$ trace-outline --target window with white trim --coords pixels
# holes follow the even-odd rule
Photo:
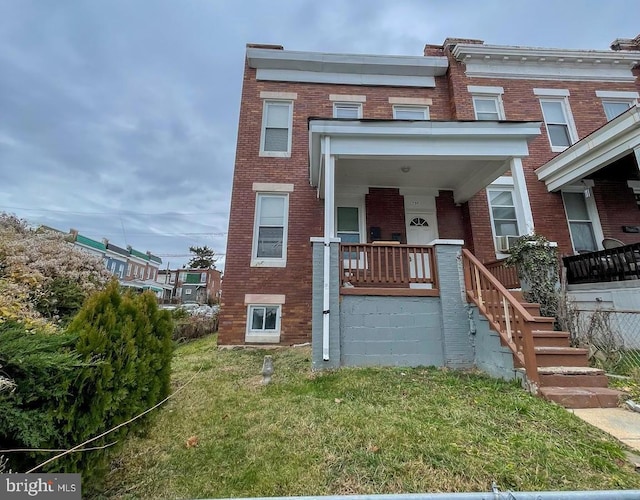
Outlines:
[[[638,100],[640,97],[640,93],[633,91],[620,91],[596,90],[595,95],[601,99],[605,114],[609,121],[626,111],[631,107],[637,104]]]
[[[245,340],[249,342],[279,342],[281,323],[281,310],[282,306],[278,304],[249,304],[247,311],[247,328]]]
[[[505,120],[505,115],[502,97],[504,91],[504,87],[492,86],[467,86],[468,92],[472,95],[472,99],[474,110],[476,120],[491,121]]]
[[[393,118],[400,120],[429,120],[429,107],[425,106],[407,106],[393,105]]]
[[[290,156],[291,148],[291,138],[293,107],[293,101],[280,101],[264,100],[260,154],[263,156]]]
[[[190,288],[185,288],[184,290],[184,294],[186,295],[190,295],[192,293],[192,289]]]
[[[623,100],[603,100],[602,102],[606,116],[609,121],[628,110],[633,104],[633,101]]]
[[[568,105],[568,100],[565,98],[541,98],[540,101],[547,132],[551,147],[553,152],[559,152],[563,151],[577,141],[577,133],[571,117]]]
[[[252,266],[283,267],[286,263],[287,228],[288,212],[288,194],[257,193],[256,209],[253,242]]]
[[[360,226],[359,207],[337,207],[337,235],[343,243],[360,243]]]
[[[575,192],[563,191],[562,195],[573,247],[576,253],[583,253],[597,251],[598,247],[594,229],[594,225],[589,211],[585,197],[584,192]]]
[[[517,213],[514,198],[513,190],[509,189],[489,189],[487,190],[491,212],[491,219],[493,227],[494,236],[520,236]]]
[[[362,104],[353,102],[334,102],[333,107],[333,114],[334,118],[358,119],[362,118]]]
[[[204,272],[200,274],[200,282],[202,283],[206,283],[207,281],[207,274],[208,273]]]
[[[499,97],[499,96],[480,95],[478,96],[473,96],[473,102],[476,120],[496,121],[504,119],[504,115]]]

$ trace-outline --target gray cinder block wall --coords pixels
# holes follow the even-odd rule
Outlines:
[[[473,336],[475,356],[475,364],[477,368],[494,377],[512,381],[516,376],[516,372],[514,368],[513,356],[509,348],[501,345],[500,338],[497,332],[490,329],[488,320],[479,314],[478,308],[474,305],[469,307],[469,318],[472,323],[475,333]]]
[[[440,296],[442,307],[442,325],[445,366],[453,368],[471,368],[474,364],[474,356],[473,347],[470,337],[470,331],[464,294],[464,279],[461,260],[462,241],[454,240],[437,240],[433,244],[435,248],[439,282]]]

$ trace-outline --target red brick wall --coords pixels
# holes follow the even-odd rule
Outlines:
[[[256,81],[255,70],[245,66],[231,206],[219,340],[221,344],[243,343],[246,325],[245,294],[269,293],[286,295],[281,324],[281,342],[286,344],[310,340],[311,329],[311,249],[309,238],[323,234],[323,201],[318,199],[308,180],[308,117],[332,117],[333,106],[329,94],[357,94],[366,96],[363,111],[364,118],[392,119],[392,111],[388,97],[432,98],[431,120],[474,120],[472,97],[467,91],[467,85],[502,86],[505,90],[503,101],[507,119],[543,121],[539,101],[532,91],[535,87],[570,89],[569,102],[579,135],[583,137],[607,122],[604,111],[594,90],[639,90],[637,83],[611,83],[475,78],[466,77],[463,65],[452,58],[447,49],[427,45],[424,52],[429,55],[447,54],[450,58],[450,68],[446,76],[436,78],[436,88],[360,87],[356,86]],[[252,182],[292,183],[295,189],[290,195],[286,268],[251,268],[250,264],[256,194],[252,189]],[[542,134],[530,143],[528,156],[523,163],[536,231],[557,242],[562,253],[571,253],[570,237],[560,193],[548,193],[545,184],[537,180],[534,170],[553,157],[543,125]],[[443,193],[437,198],[438,220],[440,237],[463,238],[482,260],[491,260],[495,258],[486,194],[483,190],[461,207],[454,206],[450,193]],[[259,157],[263,101],[259,95],[263,91],[297,92],[297,98],[294,102],[292,153],[290,158]],[[384,194],[395,190],[374,191],[369,197],[380,196],[395,208],[398,218],[385,219],[375,210],[367,208],[367,230],[374,224],[383,228],[383,238],[390,238],[392,232],[404,232],[404,210],[399,210],[400,195]],[[610,195],[596,193],[598,203],[609,204],[614,211],[623,209]],[[607,231],[614,231],[617,222],[611,222],[615,217],[607,216]]]
[[[610,90],[639,91],[640,82],[589,82],[487,78],[468,78],[464,72],[464,64],[456,62],[448,50],[444,50],[450,61],[450,68],[448,72],[448,82],[451,94],[452,116],[457,119],[474,120],[472,96],[467,91],[467,85],[490,86],[499,86],[505,88],[502,97],[507,120],[538,121],[542,123],[541,134],[529,144],[529,156],[523,159],[523,166],[534,220],[535,230],[549,239],[558,243],[560,252],[564,254],[572,254],[572,248],[568,226],[564,217],[564,208],[560,193],[549,193],[544,183],[538,180],[534,171],[557,154],[551,151],[538,98],[533,93],[533,88],[569,89],[569,102],[572,115],[580,138],[584,137],[603,125],[607,122],[601,100],[595,96],[595,90]],[[488,223],[488,208],[484,191],[477,194],[469,203],[470,226],[473,234],[473,242],[479,257],[489,259],[493,245],[491,229]]]
[[[330,94],[366,95],[366,101],[363,106],[363,118],[392,119],[393,113],[388,97],[432,98],[431,119],[450,119],[448,92],[443,77],[437,77],[437,88],[365,87],[338,85],[256,81],[255,70],[245,65],[227,245],[219,335],[219,344],[236,344],[244,342],[247,309],[244,303],[244,294],[284,294],[287,300],[282,309],[281,330],[281,343],[288,344],[309,341],[311,334],[311,248],[309,237],[323,235],[323,201],[317,198],[315,189],[309,185],[308,162],[308,117],[332,117],[333,104],[329,99]],[[287,268],[250,268],[256,193],[252,189],[252,182],[294,183],[294,191],[290,193],[287,256]],[[294,102],[292,153],[290,158],[259,157],[263,101],[260,97],[260,91],[297,92],[297,98]]]
[[[626,233],[622,231],[622,226],[640,226],[640,209],[636,202],[632,189],[627,186],[627,182],[623,180],[603,180],[597,179],[593,188],[593,192],[598,210],[604,237],[616,238],[627,244],[640,242],[640,233]]]
[[[399,189],[393,188],[369,188],[369,193],[365,195],[367,242],[372,242],[369,232],[372,226],[380,227],[381,231],[381,235],[380,240],[384,240],[391,241],[393,233],[401,233],[401,243],[406,243],[406,229],[405,220],[404,197],[399,193]]]
[[[452,191],[440,191],[436,199],[436,212],[438,228],[438,234],[440,239],[466,239],[462,206],[457,206],[454,202]]]

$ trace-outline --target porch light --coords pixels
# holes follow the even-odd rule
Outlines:
[[[401,170],[404,173],[408,173],[411,169],[411,167],[409,166],[403,166],[402,165]]]

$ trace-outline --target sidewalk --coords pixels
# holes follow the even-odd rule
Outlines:
[[[569,409],[578,417],[590,424],[610,434],[635,451],[640,453],[640,413],[624,408],[619,407],[617,408]]]

